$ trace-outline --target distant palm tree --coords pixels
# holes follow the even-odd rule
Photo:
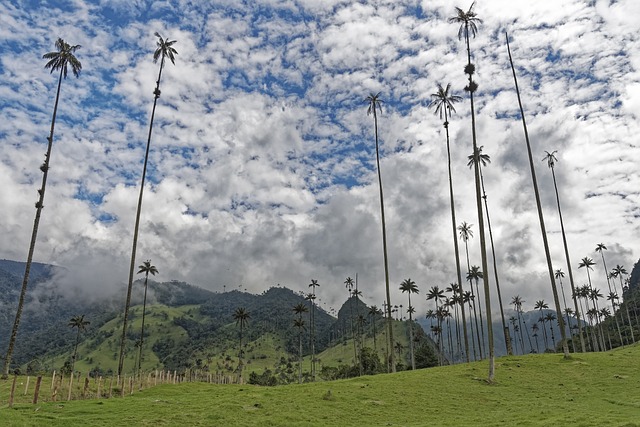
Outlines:
[[[481,184],[482,196],[484,203],[491,248],[494,274],[499,305],[503,332],[505,341],[506,352],[511,355],[511,344],[505,319],[498,272],[497,263],[497,258],[495,252],[495,247],[492,230],[488,205],[487,196],[485,188],[482,169],[491,162],[490,155],[482,153],[483,146],[479,146],[477,155],[472,154],[468,156],[468,161],[467,166],[473,168],[475,160],[479,160],[478,168],[480,177]]]
[[[572,338],[571,340],[572,348],[574,353],[576,352],[575,341],[571,332],[571,324],[566,299],[563,286],[562,279],[564,277],[564,273],[561,269],[557,269],[554,274],[554,277],[559,281],[561,290],[566,318],[567,323],[566,324],[567,328],[569,328],[569,334]]]
[[[578,306],[578,301],[576,297],[576,288],[573,276],[572,269],[568,247],[564,225],[557,184],[555,173],[555,165],[558,160],[555,155],[556,151],[551,152],[545,151],[546,155],[542,160],[547,162],[547,164],[551,171],[553,180],[559,217],[562,237],[569,278],[571,288],[578,327],[579,337],[581,348],[581,352],[586,352],[585,344]],[[562,270],[556,270],[556,274],[555,278],[558,279],[557,272]],[[565,302],[565,309],[566,307],[566,300]]]
[[[454,196],[452,178],[451,157],[449,131],[448,132],[449,122],[449,115],[456,112],[453,104],[462,101],[462,97],[448,93],[452,85],[448,84],[444,89],[442,85],[438,84],[438,91],[431,95],[432,100],[428,108],[435,107],[435,112],[442,119],[444,114],[444,125],[446,137],[448,168],[450,203],[452,222],[453,239],[456,267],[459,302],[462,298],[463,287],[459,256],[459,248],[456,233],[456,218]],[[461,310],[466,361],[470,363],[468,335],[466,324],[466,317],[464,304],[460,304]]]
[[[482,337],[480,340],[480,335],[478,335],[478,343],[480,352],[480,356],[483,360],[484,356],[485,343],[484,328],[482,310],[481,304],[478,302],[478,308],[480,320],[480,328],[477,327],[477,318],[476,321],[476,332],[480,331]],[[475,281],[476,289],[476,294],[478,298],[480,298],[480,294],[478,286],[478,280],[484,278],[483,273],[478,266],[472,266],[470,271],[468,272],[467,279],[471,285],[473,281]],[[474,303],[474,315],[475,313],[475,301]],[[473,295],[473,286],[471,286],[472,290]]]
[[[294,319],[294,327],[298,327],[299,343],[299,349],[298,372],[299,370],[298,379],[299,383],[302,383],[302,338],[305,327],[304,319],[301,318],[303,317],[299,317]]]
[[[129,275],[123,322],[123,326],[118,367],[118,375],[122,374],[124,359],[127,325],[133,282],[137,244],[145,181],[154,119],[157,101],[161,94],[160,87],[162,73],[167,57],[174,65],[177,52],[173,46],[177,42],[164,39],[156,31],[155,35],[158,39],[156,49],[153,56],[153,62],[156,63],[160,58],[160,65],[159,72],[154,93],[154,101],[150,120],[149,129],[142,174],[135,221]]]
[[[545,315],[544,320],[549,322],[551,335],[552,345],[552,350],[555,351],[555,338],[553,325],[553,321],[557,320],[557,316],[552,312],[550,311]]]
[[[381,217],[383,244],[383,256],[385,276],[385,283],[387,306],[387,329],[388,335],[387,339],[390,344],[394,343],[391,310],[390,287],[387,248],[386,225],[385,218],[383,190],[380,165],[380,156],[378,132],[378,124],[377,111],[382,112],[381,105],[382,101],[379,97],[379,93],[375,94],[370,94],[366,99],[368,106],[367,115],[373,115],[374,121],[375,144],[376,150],[376,158],[377,172],[379,187]],[[393,350],[390,355],[391,372],[396,372],[396,367],[394,354]]]
[[[518,323],[518,329],[520,333],[521,347],[522,352],[524,355],[525,351],[524,340],[522,330],[523,330],[522,325],[522,306],[524,301],[520,295],[517,295],[512,298],[511,304],[513,305],[516,312]]]
[[[537,331],[539,330],[538,324],[536,323],[534,323],[531,328],[532,328],[533,336],[535,338],[536,346],[536,352],[539,353],[540,353],[539,348],[539,344]]]
[[[77,329],[73,356],[72,357],[71,373],[73,373],[76,359],[77,355],[77,351],[79,342],[80,333],[86,331],[86,327],[91,323],[83,317],[86,315],[82,315],[77,315],[71,318],[68,324],[69,327]]]
[[[460,24],[458,34],[459,40],[464,36],[467,49],[467,56],[468,62],[464,69],[465,74],[467,74],[469,82],[465,89],[469,93],[470,101],[472,128],[472,142],[473,154],[478,151],[475,117],[474,94],[478,87],[473,78],[475,67],[471,62],[470,43],[470,35],[475,36],[477,32],[477,24],[482,23],[482,21],[473,9],[475,4],[475,1],[466,12],[456,6],[456,15],[450,18],[448,22]],[[476,206],[478,218],[479,235],[482,264],[482,271],[488,271],[488,267],[485,238],[480,186],[480,180],[478,164],[477,161],[474,170],[476,197]],[[495,373],[495,360],[494,349],[493,330],[490,326],[487,330],[489,353],[489,360],[488,381],[492,383]],[[486,312],[489,319],[491,316],[491,306],[489,289],[490,287],[488,276],[483,277],[485,298]]]
[[[312,370],[311,375],[313,380],[315,381],[316,374],[315,359],[315,342],[316,338],[315,323],[315,306],[314,301],[316,297],[315,292],[315,288],[320,286],[317,280],[313,279],[309,285],[313,290],[312,293],[313,297],[311,299],[311,323],[310,327],[311,333],[311,342]]]
[[[410,278],[403,281],[400,286],[400,290],[404,293],[408,293],[409,310],[408,308],[409,316],[410,346],[410,353],[412,371],[416,369],[414,351],[413,329],[413,325],[412,314],[414,310],[410,298],[411,294],[418,294],[419,292],[418,288],[414,281],[413,282]]]
[[[372,305],[374,306],[369,307],[368,315],[371,316],[371,324],[373,331],[373,337],[374,353],[377,355],[376,331],[376,317],[380,315],[380,310],[376,305]]]
[[[348,289],[349,295],[348,304],[349,302],[350,317],[350,321],[351,333],[353,342],[354,354],[354,364],[358,364],[358,354],[356,336],[354,325],[353,305],[352,292],[355,285],[354,281],[351,277],[347,277],[344,283],[346,288]]]
[[[148,260],[138,267],[139,269],[138,274],[145,273],[144,290],[143,307],[143,311],[141,328],[141,332],[139,344],[140,345],[139,352],[138,365],[137,367],[139,372],[141,368],[142,357],[144,336],[144,332],[146,309],[146,305],[148,285],[148,277],[150,273],[155,276],[158,272],[156,267],[152,265],[150,260]]]
[[[28,254],[15,318],[9,341],[7,352],[5,357],[2,378],[7,378],[23,309],[35,247],[41,214],[44,206],[44,199],[53,141],[54,131],[60,94],[62,79],[67,77],[68,67],[70,65],[73,74],[78,77],[83,66],[74,55],[75,51],[81,47],[80,45],[70,45],[59,37],[55,44],[57,51],[46,53],[42,57],[49,60],[45,65],[45,69],[50,69],[51,73],[60,70],[49,136],[47,138],[48,143],[44,161],[40,168],[43,174],[41,186],[38,190],[39,198],[35,205],[36,211]]]
[[[467,265],[467,273],[471,272],[471,269],[469,257],[468,242],[471,237],[473,237],[472,224],[468,224],[467,222],[463,221],[457,228],[459,232],[460,239],[464,241],[465,245],[465,250]],[[474,302],[473,306],[473,310],[476,327],[476,335],[478,334],[477,321],[477,316]],[[475,349],[475,343],[472,336],[471,340],[473,345],[472,347],[473,349],[474,360],[477,360],[477,357]],[[473,336],[473,320],[470,316],[471,333]],[[471,289],[471,294],[474,295],[473,288],[471,281],[469,281],[469,285]],[[466,348],[467,358],[469,358],[468,348]],[[467,274],[467,280],[470,280],[468,276]],[[475,301],[475,298],[471,299]],[[465,326],[466,329],[466,323]]]
[[[627,274],[626,269],[620,265],[616,265],[616,266],[611,273],[614,278],[618,278],[619,276],[620,281],[621,289],[624,290],[622,276]],[[635,343],[635,337],[633,331],[633,326],[630,315],[629,308],[629,304],[625,302],[625,307],[628,321],[631,333],[632,343]],[[621,295],[624,297],[624,291]],[[617,287],[616,292],[617,294]],[[614,284],[615,287],[615,281]],[[621,317],[622,319],[622,314]]]
[[[250,314],[244,307],[238,307],[233,314],[233,318],[236,322],[236,326],[239,326],[239,371],[240,379],[242,379],[243,363],[244,350],[243,349],[243,330],[248,324],[250,318]]]
[[[529,165],[539,221],[541,235],[543,242],[548,273],[556,312],[561,313],[562,311],[556,286],[554,277],[554,273],[549,246],[542,208],[533,159],[523,107],[517,82],[517,78],[508,40],[508,36],[506,36],[508,53],[514,79],[515,88],[517,96],[524,133],[527,150]],[[570,355],[562,316],[559,316],[558,323],[560,328],[562,345],[564,358],[568,359]]]
[[[540,319],[544,319],[545,314],[543,313],[543,309],[547,309],[549,308],[548,304],[543,301],[545,300],[537,300],[534,306],[534,309],[538,309],[540,312]],[[548,350],[548,345],[546,329],[547,328],[543,327],[543,335],[545,346],[545,352],[547,348]]]

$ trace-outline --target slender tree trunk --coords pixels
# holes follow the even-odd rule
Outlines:
[[[473,286],[470,279],[469,281],[470,289],[472,300],[469,301],[469,321],[471,329],[471,336],[473,355],[474,361],[478,360],[476,350],[475,341],[473,337],[474,327],[473,321],[475,318],[475,324],[476,336],[477,334],[477,317],[475,309],[475,304],[474,302],[475,298],[473,288]],[[465,238],[465,249],[467,264],[467,270],[469,273],[471,268],[470,266],[468,246],[468,242]],[[471,311],[473,311],[473,319],[471,316]],[[467,347],[467,358],[469,358],[468,351]],[[466,329],[466,323],[465,326]]]
[[[143,307],[143,311],[141,329],[140,343],[138,363],[138,374],[141,369],[141,364],[143,351],[144,333],[145,320],[146,310],[146,304],[148,284],[148,271],[145,276],[144,290]]]
[[[454,248],[456,265],[457,281],[459,289],[459,293],[460,301],[464,344],[466,361],[470,363],[469,348],[469,344],[464,303],[462,302],[463,298],[463,283],[461,273],[459,249],[456,230],[456,219],[454,195],[452,180],[451,155],[450,150],[450,141],[448,127],[447,109],[444,107],[445,115],[445,121],[444,125],[446,133],[448,167],[449,187],[451,211]]]
[[[572,348],[574,353],[576,352],[575,341],[573,337],[573,335],[571,331],[571,324],[569,315],[568,310],[565,293],[564,292],[562,280],[560,276],[559,277],[558,275],[560,284],[561,290],[564,306],[564,312],[566,316],[567,322],[567,327],[569,331],[569,336],[571,336],[571,338]],[[555,184],[555,175],[554,177],[554,186]],[[553,168],[552,171],[553,173]]]
[[[154,119],[157,102],[160,95],[160,84],[162,71],[164,63],[164,58],[162,58],[154,95],[154,99],[150,121],[149,129],[142,174],[139,196],[138,200],[134,230],[128,283],[123,320],[123,325],[118,366],[118,375],[122,375],[125,354],[126,338],[126,334],[133,282],[138,236],[146,175]]]
[[[561,313],[561,308],[555,280],[544,220],[537,183],[535,171],[527,127],[516,76],[508,40],[508,35],[505,34],[506,38],[510,62],[514,78],[515,87],[517,95],[526,142],[533,185],[541,231],[549,275],[554,301],[556,312]],[[558,321],[561,332],[562,346],[565,359],[570,357],[564,326],[564,320],[560,314]]]
[[[478,307],[480,316],[480,320],[481,342],[481,348],[480,346],[481,357],[484,358],[484,354],[486,354],[484,327],[484,326],[481,303],[479,301],[478,303]],[[478,281],[476,278],[475,282],[476,286],[476,294],[478,295],[478,299],[480,299],[480,294],[478,286]]]
[[[390,288],[388,263],[387,246],[386,227],[384,205],[383,189],[381,175],[380,163],[377,113],[374,104],[373,110],[375,134],[376,156],[377,172],[379,185],[379,189],[381,213],[382,232],[383,242],[383,253],[385,276],[385,280],[387,304],[387,319],[388,339],[390,347],[393,348],[394,343],[393,332],[393,320],[391,314],[391,309]],[[395,356],[393,350],[390,353],[390,358],[391,372],[395,373],[396,371]]]
[[[75,343],[73,356],[72,360],[72,364],[71,371],[73,374],[75,367],[75,363],[77,356],[77,351],[79,342],[80,328],[81,327],[78,327]]]
[[[60,94],[61,84],[64,69],[61,67],[58,83],[49,136],[47,138],[48,144],[44,162],[40,168],[43,173],[41,186],[38,192],[39,196],[38,201],[35,206],[36,212],[28,254],[15,318],[10,336],[7,352],[5,357],[2,378],[7,379],[11,362],[24,305],[31,267],[37,236],[41,213],[44,206],[44,199],[50,161],[54,131]]]
[[[557,204],[564,250],[567,266],[574,305],[578,327],[580,344],[582,353],[586,352],[585,344],[579,310],[578,309],[578,305],[570,258],[566,236],[562,214],[554,168],[551,168]]]
[[[410,358],[411,362],[412,370],[416,370],[415,358],[414,353],[414,349],[413,328],[413,324],[412,315],[411,311],[409,311],[409,315],[410,343]],[[411,304],[410,295],[411,291],[409,291],[408,295],[409,309],[411,309]]]
[[[484,199],[484,203],[486,214],[487,224],[489,233],[492,257],[494,274],[501,317],[502,326],[505,342],[505,347],[508,355],[512,355],[509,335],[505,319],[499,281],[495,249],[489,212],[486,192],[485,189],[482,168],[479,163],[480,180],[481,178],[482,198]],[[490,319],[488,319],[488,327],[491,327]],[[488,272],[484,272],[484,274],[488,274]]]

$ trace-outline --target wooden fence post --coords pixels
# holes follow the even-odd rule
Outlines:
[[[90,382],[88,377],[86,377],[84,382],[84,386],[83,390],[82,395],[83,400],[86,399],[87,393],[89,386],[89,382]]]
[[[17,375],[14,375],[9,397],[9,401],[8,405],[10,409],[13,406],[15,389],[16,384],[17,380]]]
[[[26,396],[28,391],[28,388],[30,380],[30,376],[27,376],[26,385],[25,384],[24,394],[22,395]]]
[[[42,378],[42,376],[38,376],[37,378],[34,395],[33,404],[37,404],[38,400],[39,394]]]
[[[55,381],[56,377],[56,371],[54,370],[52,375],[51,390],[55,389],[54,388]]]
[[[74,372],[71,372],[69,384],[69,387],[67,400],[70,401],[72,396],[72,390],[74,375],[75,375]]]

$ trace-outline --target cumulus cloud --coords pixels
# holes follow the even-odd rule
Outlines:
[[[5,3],[0,28],[9,53],[0,59],[0,204],[0,257],[21,260],[26,255],[57,78],[43,69],[42,54],[52,49],[57,36],[83,47],[76,53],[83,64],[81,76],[63,81],[47,194],[35,259],[65,266],[64,286],[85,291],[118,292],[127,280],[135,211],[158,65],[152,62],[156,31],[176,42],[176,63],[165,66],[155,119],[139,239],[138,262],[150,258],[160,271],[159,280],[182,280],[213,290],[236,286],[256,293],[278,283],[303,291],[312,279],[318,279],[324,304],[339,304],[345,299],[344,278],[357,274],[366,302],[380,306],[385,298],[379,202],[372,118],[366,114],[365,96],[379,91],[384,102],[379,125],[393,299],[402,298],[396,287],[410,276],[424,293],[431,285],[446,287],[455,277],[444,129],[427,105],[438,84],[452,83],[452,90],[464,97],[449,125],[457,220],[474,224],[475,236],[469,247],[471,264],[480,265],[473,174],[466,165],[471,149],[470,111],[464,91],[466,50],[455,26],[446,20],[455,13],[450,2],[371,1],[359,2],[302,0],[283,2],[126,2],[106,0],[96,4],[80,1],[24,10]],[[609,246],[607,265],[623,264],[630,271],[639,251],[635,239],[640,230],[637,154],[640,50],[631,11],[639,9],[633,0],[585,2],[581,0],[540,1],[524,6],[509,1],[487,0],[475,5],[482,22],[471,46],[479,87],[476,99],[478,142],[492,158],[484,173],[503,299],[519,293],[528,301],[551,298],[527,155],[504,38],[508,30],[528,124],[554,266],[566,270],[554,190],[543,152],[557,150],[556,176],[574,266],[587,255],[600,262],[593,249],[601,241]],[[415,301],[419,313],[427,307],[424,297]]]

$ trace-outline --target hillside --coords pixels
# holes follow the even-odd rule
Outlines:
[[[166,385],[135,392],[132,396],[111,399],[16,405],[15,409],[0,408],[0,416],[6,426],[47,426],[178,425],[187,423],[192,426],[355,426],[479,426],[603,426],[638,427],[640,408],[640,371],[637,366],[640,355],[640,346],[635,345],[602,353],[580,354],[566,361],[558,354],[530,355],[498,358],[496,362],[496,381],[491,386],[485,382],[487,365],[483,362],[334,381],[272,387],[245,385],[216,385],[201,383]],[[8,381],[0,383],[5,396]]]
[[[141,365],[142,370],[167,369],[182,372],[188,369],[212,372],[234,373],[238,366],[239,329],[233,318],[234,311],[242,306],[251,316],[243,332],[243,350],[245,354],[245,372],[267,373],[281,383],[294,382],[298,356],[299,332],[293,324],[295,304],[304,304],[309,311],[304,314],[303,354],[305,375],[310,369],[310,301],[284,287],[273,287],[258,295],[237,291],[215,293],[181,282],[150,282],[145,321],[145,332]],[[116,370],[122,331],[122,300],[115,296],[91,304],[66,296],[51,279],[52,266],[39,265],[35,270],[39,278],[29,285],[25,307],[11,369],[27,373],[50,372],[70,369],[76,334],[68,325],[70,317],[83,314],[90,323],[81,336],[74,370],[95,375],[108,375]],[[354,337],[358,329],[354,322],[358,315],[362,316],[361,330],[363,345],[377,350],[381,370],[386,355],[383,319],[380,315],[368,316],[369,307],[353,296],[339,309],[337,319],[315,305],[314,313],[316,337],[315,346],[319,372],[323,366],[334,368],[354,363]],[[125,352],[125,372],[134,372],[139,362],[143,285],[141,280],[134,283]],[[25,266],[21,263],[5,261],[0,264],[0,280],[6,289],[1,322],[6,331],[11,329],[21,280],[16,274]],[[399,363],[408,365],[408,323],[395,321],[396,340],[401,347]],[[435,365],[434,343],[422,333],[415,332],[423,357],[421,366]],[[2,351],[6,348],[7,335],[0,336]]]

